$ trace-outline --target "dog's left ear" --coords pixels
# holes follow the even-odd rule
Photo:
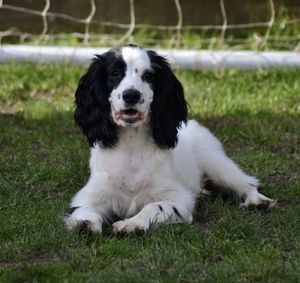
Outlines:
[[[82,130],[86,136],[91,147],[96,143],[100,143],[101,146],[105,148],[110,148],[114,147],[118,140],[118,133],[117,128],[111,117],[111,109],[109,101],[109,92],[106,85],[107,77],[104,65],[105,59],[108,53],[96,56],[85,74],[81,77],[75,95],[75,101],[76,107],[74,115],[75,122]]]
[[[182,123],[187,123],[187,105],[184,96],[183,87],[171,70],[169,65],[166,59],[158,55],[153,51],[148,51],[152,66],[155,71],[154,94],[153,101],[151,105],[151,121],[152,133],[154,140],[159,147],[168,149],[173,148],[176,146],[178,140],[177,136],[178,130]]]

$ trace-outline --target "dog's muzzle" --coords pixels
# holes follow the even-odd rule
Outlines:
[[[143,121],[144,119],[144,114],[134,109],[124,109],[126,110],[122,110],[117,113],[116,113],[115,117],[116,121],[122,120],[123,121],[129,124],[133,124],[139,121]]]

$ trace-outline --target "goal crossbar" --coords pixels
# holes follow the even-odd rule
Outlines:
[[[251,51],[223,51],[201,50],[180,50],[156,49],[155,51],[159,54],[166,57],[174,68],[187,69],[204,69],[208,70],[219,69],[233,68],[245,70],[253,70],[263,68],[300,68],[300,52],[278,51],[263,51],[259,52]],[[65,63],[88,64],[95,54],[101,54],[107,51],[108,48],[69,47],[39,46],[16,45],[2,45],[0,48],[0,63],[15,61],[25,61],[43,63],[56,63],[60,62]]]

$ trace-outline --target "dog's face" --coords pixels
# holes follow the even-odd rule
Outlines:
[[[152,136],[157,145],[163,148],[173,148],[177,142],[177,131],[182,122],[186,122],[187,108],[182,87],[180,83],[172,72],[166,60],[154,52],[146,50],[134,45],[129,45],[112,49],[102,55],[97,55],[87,71],[81,78],[75,95],[76,99],[75,121],[80,126],[92,146],[96,142],[105,147],[114,147],[118,141],[119,127],[138,127],[147,124],[152,128]]]
[[[113,120],[117,125],[124,126],[137,126],[143,123],[147,120],[154,93],[153,89],[155,81],[155,70],[146,51],[137,47],[127,46],[117,50],[113,50],[114,56],[114,60],[108,65],[108,82],[111,86],[112,91],[109,96],[109,101],[111,105],[111,112]]]

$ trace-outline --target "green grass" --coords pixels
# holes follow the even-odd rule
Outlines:
[[[279,208],[269,212],[255,212],[240,210],[236,200],[219,195],[199,200],[193,225],[168,225],[152,230],[144,237],[118,238],[112,235],[111,229],[105,229],[103,236],[91,237],[69,233],[62,224],[61,217],[71,198],[85,183],[89,175],[88,167],[89,149],[85,139],[73,124],[73,95],[77,82],[86,67],[67,65],[37,65],[25,63],[0,65],[0,227],[0,282],[223,282],[300,282],[300,181],[299,177],[300,89],[300,70],[285,70],[250,72],[229,71],[218,73],[181,71],[176,73],[185,88],[190,107],[190,115],[208,127],[221,139],[228,154],[248,172],[259,177],[264,185],[263,193],[270,197],[279,199]]]

